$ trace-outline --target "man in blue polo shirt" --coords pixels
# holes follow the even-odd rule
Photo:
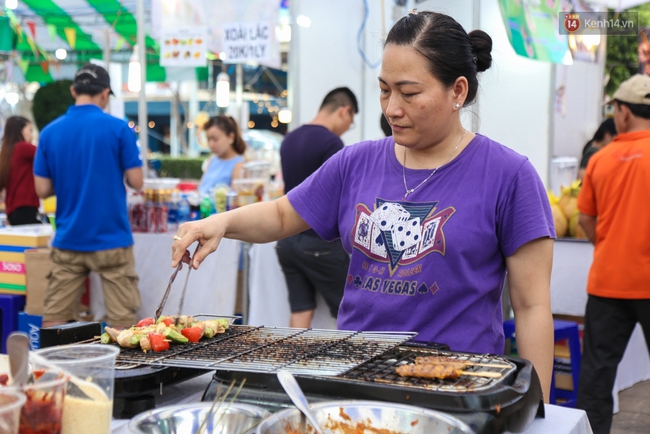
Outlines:
[[[115,327],[130,326],[136,322],[136,314],[141,302],[133,253],[133,240],[127,215],[125,182],[134,189],[140,189],[143,184],[142,162],[134,135],[125,122],[103,112],[112,93],[109,76],[104,68],[93,64],[86,64],[77,71],[70,91],[77,102],[64,115],[51,122],[41,133],[34,165],[36,193],[42,198],[57,194],[56,229],[51,256],[52,268],[44,304],[43,327],[61,324],[75,319],[85,280],[90,271],[97,272],[102,280],[108,322]]]

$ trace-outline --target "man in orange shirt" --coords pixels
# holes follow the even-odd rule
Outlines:
[[[578,200],[579,222],[595,247],[593,263],[589,275],[587,289],[589,296],[585,314],[584,353],[580,372],[577,407],[587,412],[594,434],[609,433],[612,421],[613,405],[612,391],[617,369],[631,335],[637,323],[641,323],[647,342],[650,342],[650,76],[636,75],[621,84],[609,103],[614,105],[614,120],[619,134],[610,145],[594,154],[588,165]]]

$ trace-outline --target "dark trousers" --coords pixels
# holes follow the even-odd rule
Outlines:
[[[605,298],[589,295],[585,316],[584,347],[579,379],[577,407],[586,411],[594,434],[606,434],[610,432],[613,414],[613,400],[612,393],[617,371],[618,365],[622,358],[628,342],[637,323],[641,324],[647,344],[650,338],[650,299],[617,299]]]
[[[9,223],[13,226],[31,224],[36,224],[43,223],[39,218],[38,208],[34,207],[22,207],[15,209],[12,213],[7,216]]]
[[[278,241],[276,249],[278,259],[284,274],[288,289],[290,305],[292,313],[316,309],[316,292],[320,293],[325,300],[333,317],[337,317],[339,306],[343,295],[346,282],[350,258],[343,248],[340,239],[330,243],[317,236],[307,235],[303,233]]]

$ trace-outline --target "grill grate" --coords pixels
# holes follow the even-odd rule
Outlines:
[[[172,367],[227,370],[249,372],[274,373],[281,369],[289,370],[295,374],[306,375],[337,376],[379,355],[412,338],[416,333],[385,333],[263,327],[239,326],[231,326],[226,333],[218,335],[211,339],[192,344],[177,345],[162,353],[144,353],[140,350],[122,349],[117,359],[118,369],[126,369],[141,365]]]
[[[470,354],[400,346],[385,353],[346,372],[342,377],[348,380],[381,383],[417,389],[460,393],[477,392],[489,389],[506,380],[518,368],[515,364],[507,359],[491,355]],[[396,373],[395,368],[399,366],[415,362],[415,358],[420,356],[438,356],[448,358],[460,362],[470,362],[482,366],[470,365],[466,367],[462,371],[477,372],[497,372],[502,375],[498,378],[490,378],[462,375],[456,379],[430,379],[411,377],[402,377]]]

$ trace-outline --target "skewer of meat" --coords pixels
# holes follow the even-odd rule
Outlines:
[[[510,365],[500,364],[482,363],[478,363],[472,362],[468,360],[460,360],[449,357],[441,356],[421,356],[415,358],[415,364],[448,364],[466,366],[482,366],[486,367],[506,369],[511,367]]]
[[[462,375],[486,377],[491,378],[500,378],[502,373],[494,372],[479,372],[463,371],[461,366],[455,366],[448,364],[407,364],[396,367],[396,371],[400,376],[409,377],[447,379],[456,379]]]

